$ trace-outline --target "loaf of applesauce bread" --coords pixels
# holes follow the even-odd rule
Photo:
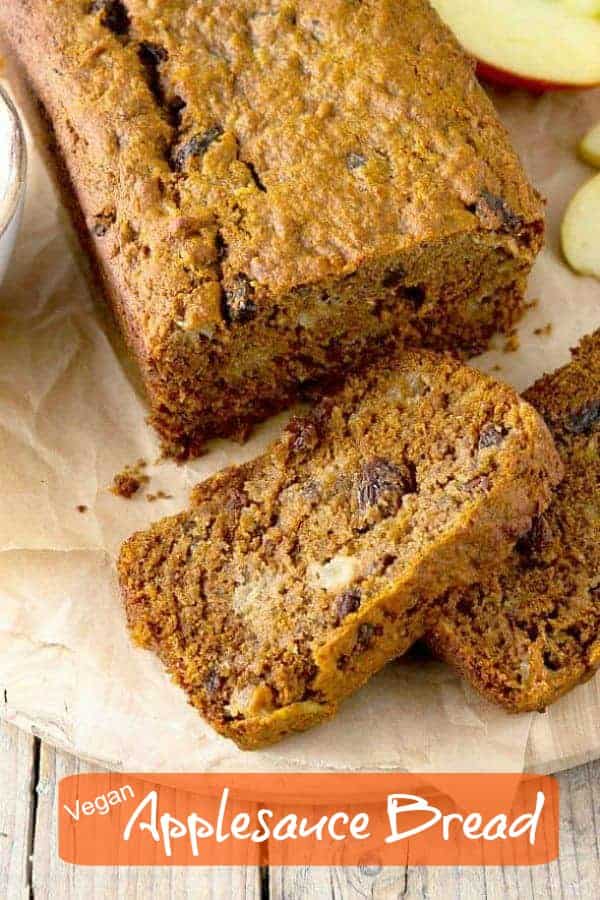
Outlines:
[[[547,428],[537,413],[509,388],[447,357],[425,352],[409,352],[350,378],[342,391],[322,401],[308,418],[293,419],[280,439],[261,458],[208,479],[196,489],[190,509],[133,536],[122,548],[118,570],[130,626],[136,642],[155,650],[176,682],[186,690],[190,700],[217,730],[248,750],[273,742],[289,732],[303,730],[334,714],[341,700],[361,686],[390,659],[402,653],[435,622],[437,599],[451,587],[469,584],[500,561],[546,506],[561,467]]]
[[[534,519],[531,530],[520,539],[506,564],[483,584],[464,592],[452,592],[442,617],[427,639],[431,648],[459,670],[480,693],[512,711],[541,710],[571,688],[592,676],[600,664],[600,330],[585,338],[574,352],[571,363],[540,380],[524,395],[545,418],[564,464],[565,475],[548,510]]]
[[[5,0],[0,3],[0,26],[11,54],[45,116],[61,184],[143,376],[156,425],[173,454],[197,452],[206,436],[243,434],[249,424],[286,405],[298,393],[332,381],[401,343],[474,353],[485,347],[492,332],[510,327],[521,310],[526,277],[543,238],[542,210],[491,104],[475,79],[473,66],[425,0],[295,0],[232,0],[160,2],[145,0]]]

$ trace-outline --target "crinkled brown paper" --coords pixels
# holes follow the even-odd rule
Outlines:
[[[246,755],[213,732],[187,704],[183,693],[169,681],[155,657],[130,645],[117,592],[114,566],[118,545],[129,533],[185,506],[191,485],[228,464],[253,458],[280,430],[285,417],[272,418],[245,446],[216,441],[206,456],[184,467],[160,461],[156,438],[145,422],[146,408],[107,336],[67,220],[35,149],[31,147],[27,205],[14,261],[0,293],[0,686],[5,692],[4,717],[63,748],[116,768],[143,770],[407,769],[421,771],[556,770],[600,755],[600,677],[558,702],[545,714],[511,716],[483,702],[440,663],[394,663],[345,704],[337,719],[308,733],[289,738],[268,751]],[[581,335],[600,326],[600,283],[572,274],[559,257],[559,225],[567,200],[592,171],[575,158],[576,141],[600,116],[600,91],[534,97],[517,92],[493,95],[534,183],[548,196],[548,246],[537,263],[530,285],[530,297],[540,302],[526,314],[519,328],[520,349],[503,354],[502,341],[477,364],[523,389],[543,372],[562,364]],[[149,460],[150,492],[164,490],[173,498],[149,503],[142,491],[128,502],[106,490],[116,472],[141,457]],[[533,333],[551,322],[550,334]]]

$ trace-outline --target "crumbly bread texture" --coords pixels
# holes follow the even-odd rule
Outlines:
[[[585,338],[573,353],[572,363],[538,381],[524,396],[544,417],[554,437],[566,472],[549,509],[534,520],[530,533],[520,539],[506,566],[484,584],[464,592],[454,592],[428,641],[431,648],[459,670],[471,684],[487,698],[514,711],[541,710],[571,688],[593,675],[600,662],[600,330]]]
[[[547,428],[535,411],[508,388],[450,359],[433,353],[410,353],[352,377],[340,392],[322,401],[308,418],[292,420],[279,441],[260,459],[219,473],[196,488],[191,509],[133,536],[121,549],[119,572],[130,627],[137,642],[156,651],[173,677],[187,692],[191,701],[219,732],[248,749],[274,742],[288,732],[303,730],[332,715],[341,701],[393,657],[405,651],[434,622],[437,598],[452,586],[469,584],[500,561],[546,505],[561,467]]]
[[[471,63],[425,0],[296,0],[159,0],[6,0],[0,3],[0,28],[48,122],[59,178],[97,263],[105,289],[143,373],[155,423],[172,453],[196,452],[208,435],[242,434],[250,423],[285,405],[302,390],[331,381],[386,352],[386,342],[472,352],[485,347],[493,331],[509,328],[521,311],[525,280],[543,237],[541,202],[530,186],[487,97],[477,83]]]

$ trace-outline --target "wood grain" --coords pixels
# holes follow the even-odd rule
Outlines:
[[[0,727],[0,896],[9,900],[18,900],[29,895],[30,867],[30,856],[33,834],[36,776],[36,738],[12,727]]]
[[[390,900],[402,897],[408,900],[547,900],[596,900],[600,895],[600,760],[559,775],[561,798],[561,859],[549,865],[530,868],[380,868],[366,859],[363,866],[352,868],[272,868],[261,872],[257,867],[208,869],[156,868],[81,868],[65,865],[58,858],[56,842],[56,786],[63,776],[94,770],[87,764],[60,752],[11,727],[0,725],[0,899],[17,900],[33,897],[48,900],[128,900],[202,898],[223,900],[365,900]]]
[[[40,761],[39,792],[33,866],[33,895],[44,900],[66,899],[106,900],[146,900],[150,898],[183,898],[188,897],[217,898],[239,898],[243,900],[257,900],[260,896],[260,872],[257,867],[233,868],[190,869],[170,867],[126,868],[86,868],[67,865],[59,861],[56,842],[56,788],[60,779],[66,776],[95,770],[90,766],[43,743]]]
[[[561,794],[561,851],[559,860],[548,865],[533,867],[448,868],[436,867],[381,868],[365,866],[358,868],[273,868],[269,871],[270,900],[375,900],[396,900],[401,897],[408,900],[513,900],[597,900],[600,896],[600,760],[558,775]]]
[[[35,765],[35,739],[9,726],[0,726],[0,774],[4,795],[0,803],[0,830],[4,836],[0,837],[0,898],[11,900],[33,897],[48,900],[144,900],[151,897],[155,900],[195,897],[213,900],[258,900],[261,895],[261,880],[259,867],[206,868],[190,869],[163,867],[139,868],[92,868],[69,866],[58,858],[56,828],[56,806],[57,784],[62,777],[94,770],[94,768],[45,744],[41,745],[38,774]],[[33,852],[32,866],[28,859],[31,848]]]

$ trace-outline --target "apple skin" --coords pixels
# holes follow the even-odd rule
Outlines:
[[[476,63],[481,77],[497,84],[525,89],[535,94],[546,92],[587,89],[600,86],[600,18],[596,13],[597,0],[431,0],[433,7]]]
[[[587,84],[583,85],[554,83],[530,78],[498,68],[482,61],[478,60],[476,64],[476,71],[479,78],[495,85],[526,90],[531,93],[539,95],[549,91],[571,92],[575,91],[596,88],[598,84]]]

